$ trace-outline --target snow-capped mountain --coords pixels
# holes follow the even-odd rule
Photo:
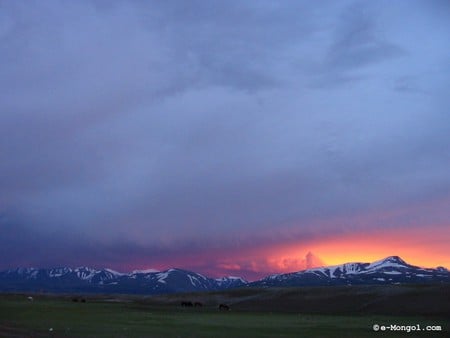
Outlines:
[[[43,290],[53,292],[82,292],[158,294],[180,292],[190,292],[218,290],[246,285],[248,282],[241,278],[227,277],[216,279],[209,278],[197,273],[180,269],[171,269],[164,271],[150,270],[136,270],[128,274],[120,273],[110,269],[104,269],[98,270],[85,267],[81,267],[73,269],[65,267],[51,269],[19,268],[0,272],[0,291],[38,291]]]
[[[251,283],[240,277],[226,277],[215,279],[193,272],[180,269],[171,269],[164,271],[150,270],[139,270],[128,273],[120,273],[110,269],[103,269],[99,270],[83,267],[73,269],[65,267],[50,269],[20,268],[0,272],[0,291],[14,292],[21,291],[38,291],[71,293],[76,292],[159,294],[181,292],[192,292],[220,290],[241,287],[273,287],[296,286],[333,285],[375,284],[432,283],[450,283],[450,273],[446,268],[440,267],[434,269],[417,267],[407,263],[397,256],[391,256],[372,263],[347,263],[339,265],[310,269],[291,273],[271,275]]]
[[[215,280],[217,284],[220,288],[233,288],[242,286],[248,284],[246,280],[241,277],[230,276],[228,277],[224,277],[215,279]]]
[[[442,282],[450,282],[450,274],[448,270],[442,267],[434,269],[417,267],[407,263],[397,256],[391,256],[384,259],[370,263],[362,263],[358,262],[311,269],[292,273],[272,275],[250,284],[256,286],[295,286],[318,285],[340,285],[363,284],[384,284],[407,283]]]

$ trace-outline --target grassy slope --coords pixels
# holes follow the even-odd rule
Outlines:
[[[254,290],[245,289],[230,292],[152,297],[115,297],[113,302],[103,297],[89,298],[87,303],[72,303],[70,297],[54,296],[35,296],[34,302],[29,302],[24,295],[0,295],[0,337],[255,337],[375,337],[380,335],[393,337],[444,336],[449,331],[437,333],[424,332],[420,335],[403,332],[391,333],[372,332],[373,323],[410,325],[418,323],[422,325],[441,325],[448,330],[450,322],[444,319],[446,308],[440,307],[446,300],[448,288],[427,288],[417,287],[410,289],[388,288],[372,291],[372,298],[366,298],[368,289],[358,287],[351,289],[334,289],[330,288]],[[404,306],[392,305],[395,315],[377,314],[352,310],[350,306],[343,306],[344,311],[336,311],[336,302],[351,296],[355,299],[351,304],[359,305],[358,301],[374,304],[385,303],[384,296],[393,300],[405,298],[405,289],[408,296],[418,294],[420,299],[425,298],[433,300],[444,299],[432,313],[397,313]],[[302,305],[294,305],[306,299],[321,300],[321,306],[317,305],[312,314],[302,310]],[[204,301],[205,306],[201,308],[181,308],[178,301],[187,299]],[[219,312],[216,308],[218,302],[224,302],[232,305],[232,312]],[[383,306],[375,311],[382,313]],[[329,315],[331,307],[335,315]],[[322,313],[318,312],[319,307],[323,309]],[[272,309],[266,305],[272,303]],[[412,303],[418,300],[413,298]]]

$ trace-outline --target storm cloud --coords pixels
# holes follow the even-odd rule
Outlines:
[[[450,220],[450,212],[438,201],[448,200],[450,188],[450,100],[446,89],[450,87],[449,5],[440,1],[355,2],[263,1],[253,2],[231,1],[88,1],[76,2],[54,1],[0,2],[0,233],[0,268],[29,265],[90,265],[120,267],[143,265],[187,264],[180,256],[220,267],[220,255],[294,240],[300,243],[345,232],[344,226],[327,220],[402,209],[432,201],[432,216],[415,213],[383,223],[355,224],[352,230],[421,227]],[[208,262],[204,254],[214,252]]]

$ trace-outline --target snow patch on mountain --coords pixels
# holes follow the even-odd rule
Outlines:
[[[156,273],[160,272],[159,270],[155,269],[145,269],[143,270],[134,270],[130,273],[133,274],[141,274]]]
[[[127,275],[127,274],[119,272],[116,271],[108,268],[105,268],[107,269],[103,269],[114,276],[118,277],[121,276]]]
[[[399,275],[400,275],[403,273],[399,271],[383,271],[384,274]]]
[[[198,284],[198,280],[194,277],[190,275],[187,275],[187,276],[189,279],[192,285],[195,286]]]
[[[167,272],[162,272],[157,274],[157,280],[159,283],[163,283],[166,284],[166,278],[168,277],[170,270]]]
[[[55,268],[57,269],[52,269],[48,271],[48,276],[53,278],[58,277],[60,277],[67,274],[68,273],[72,272],[72,270],[68,268]]]

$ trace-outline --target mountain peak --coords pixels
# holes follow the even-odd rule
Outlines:
[[[403,266],[401,267],[409,266],[409,264],[407,263],[402,259],[398,256],[389,256],[385,258],[371,263],[368,267],[369,268],[374,268],[387,267],[389,266],[394,267]]]
[[[395,263],[405,265],[407,265],[407,263],[402,259],[398,256],[389,256],[385,258],[381,261],[388,263],[387,262],[391,263]]]

